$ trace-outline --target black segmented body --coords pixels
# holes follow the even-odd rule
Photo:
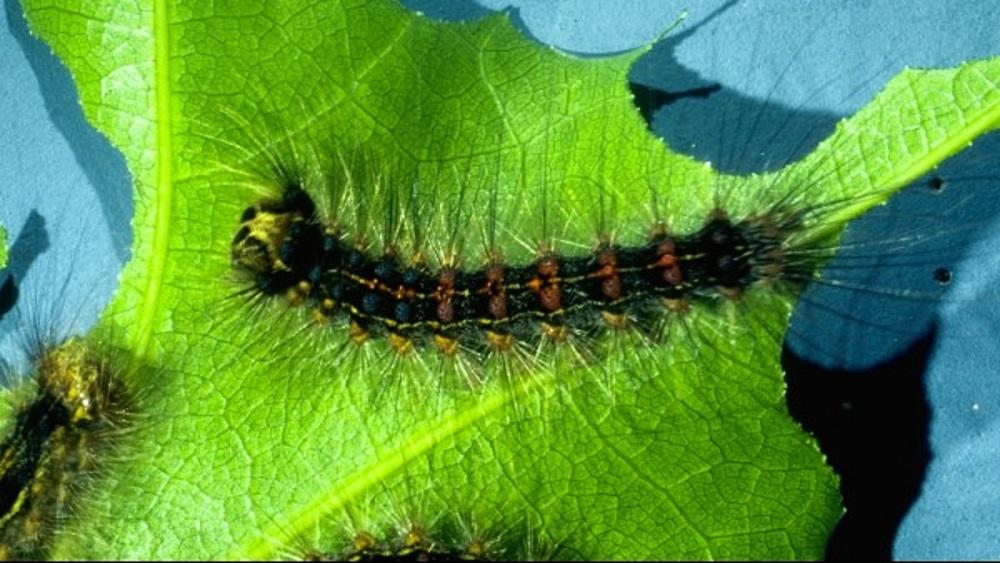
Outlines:
[[[51,438],[56,430],[69,424],[70,414],[63,403],[49,394],[43,392],[23,410],[17,415],[13,430],[0,447],[0,509],[0,522],[4,522],[15,513],[27,508],[19,503],[30,502],[30,497],[27,488],[32,482]]]
[[[444,268],[436,272],[419,265],[404,265],[392,254],[374,258],[325,228],[316,215],[315,206],[304,190],[291,187],[280,202],[262,202],[248,209],[233,245],[233,262],[254,274],[257,290],[266,295],[289,294],[321,306],[321,310],[346,312],[359,332],[388,333],[407,341],[462,342],[463,346],[497,345],[534,334],[560,335],[559,327],[595,329],[609,319],[650,317],[666,301],[714,300],[734,296],[760,279],[763,263],[773,271],[783,241],[759,221],[734,222],[718,214],[696,233],[680,237],[657,235],[641,246],[605,246],[588,256],[541,255],[534,263],[514,266],[498,262],[470,270]],[[271,260],[259,261],[260,248],[270,249]],[[467,336],[475,330],[486,335],[486,339]]]

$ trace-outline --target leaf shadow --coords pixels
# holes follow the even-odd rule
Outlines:
[[[841,490],[847,511],[836,527],[828,543],[826,557],[831,560],[888,560],[892,558],[893,542],[900,524],[919,494],[931,457],[928,434],[930,411],[924,379],[937,338],[937,330],[933,326],[924,336],[895,358],[865,370],[855,371],[823,368],[785,348],[782,359],[788,386],[787,400],[790,412],[807,430],[815,435],[830,464],[841,477]]]

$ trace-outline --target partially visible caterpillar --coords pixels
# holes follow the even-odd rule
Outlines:
[[[121,380],[111,369],[110,361],[81,339],[73,337],[59,345],[41,350],[34,356],[35,378],[24,385],[35,387],[33,394],[18,410],[0,448],[0,559],[44,558],[56,528],[72,509],[75,493],[99,467],[96,450],[110,447],[110,437],[126,427],[131,401]]]
[[[393,538],[378,538],[370,532],[360,532],[354,537],[348,550],[343,553],[324,553],[316,551],[309,551],[304,554],[304,559],[314,561],[329,561],[340,560],[366,562],[375,561],[453,561],[460,560],[469,561],[492,560],[496,554],[492,553],[487,542],[481,539],[475,539],[463,544],[454,544],[436,540],[421,527],[413,527]]]

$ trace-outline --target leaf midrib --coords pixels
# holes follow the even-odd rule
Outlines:
[[[831,214],[830,224],[845,223],[885,200],[900,187],[911,183],[937,166],[947,158],[956,154],[979,136],[995,128],[1000,122],[1000,100],[998,100],[954,135],[948,136],[942,143],[931,147],[924,156],[914,162],[912,166],[904,168],[891,177],[877,184],[887,186],[883,191],[886,196],[878,198],[863,198],[855,205],[846,206],[841,210]],[[823,230],[819,229],[815,232],[816,238],[824,236]]]
[[[898,168],[892,176],[884,179],[871,181],[873,185],[885,186],[870,197],[861,197],[854,203],[833,211],[824,218],[824,223],[806,232],[795,244],[808,245],[830,236],[839,229],[838,225],[843,225],[874,207],[883,203],[903,186],[910,184],[939,165],[946,159],[958,153],[981,135],[1000,127],[1000,97],[991,104],[985,104],[980,112],[952,135],[947,136],[942,142],[930,146],[923,156],[913,161],[911,165]],[[981,76],[999,91],[1000,86],[988,77]],[[959,80],[960,72],[967,69],[962,69],[952,78],[952,87]]]
[[[153,30],[156,134],[155,183],[153,190],[153,238],[143,296],[141,300],[133,342],[131,347],[137,357],[143,358],[147,356],[160,303],[163,278],[166,263],[168,244],[173,207],[173,161],[171,103],[171,81],[168,0],[155,0],[153,8]]]

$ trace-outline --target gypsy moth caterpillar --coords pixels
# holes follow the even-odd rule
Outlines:
[[[114,373],[107,355],[98,352],[93,343],[74,337],[57,345],[43,346],[34,352],[34,377],[21,383],[22,388],[11,391],[21,398],[0,449],[0,540],[0,551],[5,558],[32,558],[43,557],[55,532],[75,507],[77,495],[99,474],[123,433],[129,430],[134,406],[118,373]]]
[[[341,514],[339,524],[336,519],[321,523],[307,535],[298,534],[276,539],[280,545],[283,559],[314,561],[366,561],[513,560],[549,560],[558,558],[559,550],[557,545],[542,544],[525,519],[513,519],[503,528],[496,526],[484,527],[470,515],[430,510],[425,506],[405,511],[401,507],[412,506],[412,502],[391,502],[382,505],[383,498],[379,501],[372,500],[362,508],[355,506]]]
[[[144,397],[127,379],[138,368],[117,338],[121,331],[108,322],[101,330],[89,329],[108,289],[105,282],[94,283],[91,276],[116,258],[109,256],[83,261],[100,246],[102,223],[86,213],[73,213],[73,198],[39,206],[48,216],[32,211],[17,235],[17,262],[6,281],[17,290],[2,323],[3,343],[0,354],[7,407],[3,412],[4,432],[0,444],[0,549],[4,558],[46,558],[57,536],[77,514],[90,508],[83,500],[122,456],[123,446],[141,418],[139,405]],[[49,244],[57,247],[53,252],[62,267],[46,262]],[[38,258],[44,265],[31,264],[31,277],[26,276],[29,264]]]

